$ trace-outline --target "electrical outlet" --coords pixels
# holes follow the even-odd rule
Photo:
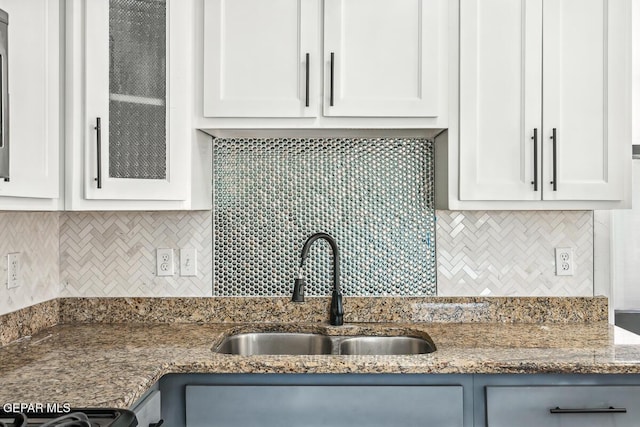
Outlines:
[[[156,257],[157,265],[157,276],[174,276],[174,260],[173,249],[159,248],[156,251],[157,259]]]
[[[9,289],[19,287],[21,284],[21,279],[20,275],[21,253],[11,253],[7,255],[7,288]]]
[[[197,276],[197,252],[195,248],[181,248],[180,251],[180,276]]]
[[[556,274],[558,276],[574,276],[574,261],[573,248],[567,247],[562,248],[555,248]]]

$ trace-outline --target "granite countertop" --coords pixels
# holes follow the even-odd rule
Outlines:
[[[81,323],[57,325],[0,348],[0,402],[65,402],[75,406],[103,406],[128,407],[161,377],[169,373],[492,373],[640,373],[640,345],[615,345],[614,328],[605,322],[560,324],[554,323],[411,323],[350,323],[338,328],[316,323],[302,324],[160,323]],[[282,330],[316,331],[336,335],[381,334],[420,335],[428,333],[436,344],[437,352],[429,354],[406,356],[240,356],[216,354],[211,349],[230,333],[243,331]]]

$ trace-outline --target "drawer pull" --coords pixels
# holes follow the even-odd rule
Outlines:
[[[334,106],[334,73],[335,53],[331,51],[330,56],[330,106]]]
[[[554,179],[550,182],[552,185],[552,190],[557,192],[557,133],[557,129],[553,127],[552,132],[552,136],[550,137],[552,140],[552,167],[553,165],[552,174],[552,179]]]
[[[310,91],[309,82],[310,78],[309,74],[310,70],[310,62],[309,64],[310,54],[306,52],[305,69],[305,106],[309,108],[309,89]]]
[[[96,121],[96,125],[94,128],[96,131],[96,141],[97,149],[96,147],[97,157],[97,177],[93,180],[97,181],[97,188],[100,189],[102,188],[102,171],[101,148],[101,118],[97,116]]]
[[[538,192],[538,139],[537,128],[533,128],[533,136],[530,138],[534,141],[533,149],[534,153],[533,162],[534,160],[533,166],[534,180],[530,182],[534,187],[534,191]]]
[[[621,413],[627,413],[627,408],[616,408],[612,407],[606,408],[585,408],[565,409],[558,407],[550,409],[550,414],[598,414]]]

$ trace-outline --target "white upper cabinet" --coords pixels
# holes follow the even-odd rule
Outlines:
[[[66,208],[71,210],[82,209],[188,209],[196,207],[192,202],[193,171],[198,170],[199,152],[196,141],[197,136],[191,125],[193,91],[192,80],[193,48],[192,33],[193,5],[191,1],[169,0],[70,0],[67,4],[67,125]]]
[[[451,26],[450,1],[440,0],[204,0],[203,13],[202,69],[203,105],[201,127],[234,127],[325,128],[378,127],[443,128],[447,126],[449,90],[448,67],[448,42]],[[280,119],[295,119],[299,121],[264,121],[263,118]],[[230,121],[225,119],[256,118],[256,120]]]
[[[438,91],[440,81],[439,51],[445,49],[439,36],[439,26],[446,25],[445,5],[439,0],[324,0],[324,53],[325,73],[324,115],[331,116],[417,117],[437,117],[441,112],[442,106]]]
[[[206,52],[204,59],[205,78],[204,83],[204,112],[206,116],[233,117],[314,117],[318,114],[319,76],[321,60],[319,46],[319,19],[320,9],[318,0],[206,0],[204,6]]]
[[[460,15],[460,184],[460,199],[465,200],[539,200],[541,196],[541,182],[535,187],[533,183],[538,172],[534,170],[534,159],[540,159],[541,147],[540,141],[542,116],[542,0],[516,1],[492,0],[462,0]],[[534,141],[534,132],[538,142]]]
[[[47,210],[56,209],[60,190],[60,157],[59,142],[61,138],[61,89],[60,2],[51,0],[0,0],[0,8],[7,12],[9,17],[8,34],[8,54],[2,61],[7,61],[8,71],[10,162],[10,181],[0,180],[0,209],[38,209]],[[6,81],[3,77],[2,91],[7,91]]]
[[[460,0],[460,58],[459,197],[460,201],[532,201],[623,202],[628,196],[630,163],[630,4],[628,0],[529,0],[515,1],[493,0]],[[568,208],[602,208],[608,205],[584,203],[554,206]],[[526,209],[532,205],[520,204],[519,208]],[[491,208],[491,205],[476,205],[480,208]]]
[[[631,122],[627,111],[630,105],[629,62],[631,53],[625,50],[629,45],[624,36],[628,36],[618,26],[630,19],[629,11],[621,0],[544,0],[543,48],[543,123],[544,128],[543,196],[544,200],[621,200],[623,196],[624,164],[631,163],[629,130]],[[554,128],[555,132],[555,157],[553,146]]]
[[[179,170],[181,152],[178,148],[188,135],[188,120],[176,110],[185,87],[179,87],[180,79],[172,79],[174,59],[170,41],[176,28],[171,17],[172,9],[180,6],[170,1],[90,0],[85,3],[85,77],[86,81],[85,106],[85,198],[90,199],[125,199],[178,200],[186,198],[186,171]]]

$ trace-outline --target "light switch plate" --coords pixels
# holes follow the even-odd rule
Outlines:
[[[174,276],[174,262],[173,249],[159,248],[156,250],[157,259],[156,257],[157,265],[157,276]]]
[[[181,248],[180,251],[180,276],[197,276],[197,252],[195,248]]]

